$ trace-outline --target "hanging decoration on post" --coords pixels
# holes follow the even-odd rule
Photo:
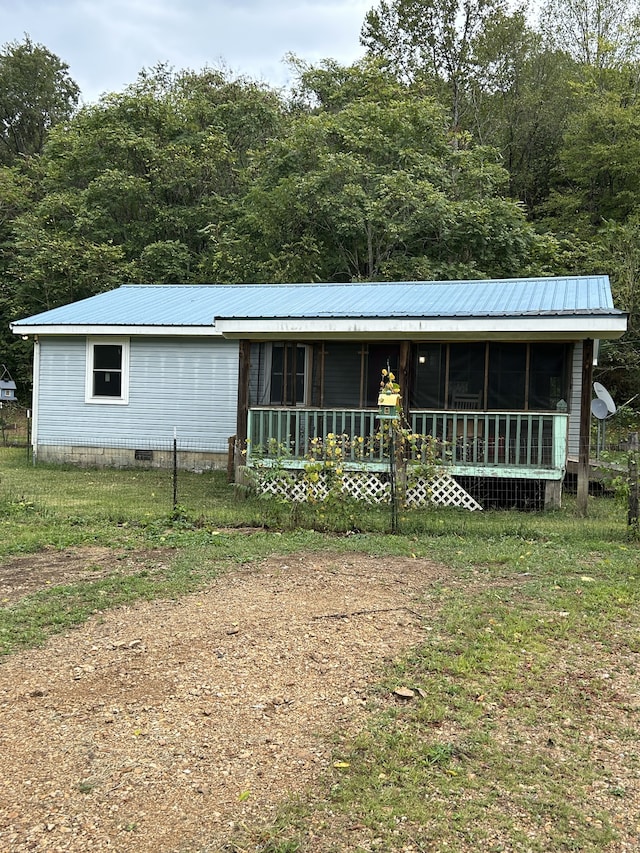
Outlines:
[[[383,369],[378,400],[379,411],[378,416],[382,423],[382,432],[387,431],[389,446],[389,470],[391,513],[391,532],[395,534],[398,530],[398,506],[395,432],[400,423],[402,411],[400,388],[387,363],[387,369]]]
[[[378,399],[379,413],[380,420],[396,420],[400,418],[401,414],[401,397],[399,384],[395,381],[395,377],[389,368],[382,370],[382,378],[380,384],[380,391]]]

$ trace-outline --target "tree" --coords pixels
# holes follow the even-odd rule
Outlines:
[[[361,34],[361,42],[372,56],[386,59],[401,78],[408,81],[423,75],[432,80],[440,91],[448,93],[452,127],[456,129],[461,125],[465,94],[472,74],[473,42],[495,13],[504,9],[503,0],[380,0],[379,6],[366,14]]]
[[[575,77],[575,64],[564,52],[548,49],[540,35],[528,25],[525,13],[521,10],[510,14],[496,13],[474,41],[475,74],[471,82],[470,93],[474,108],[473,120],[470,126],[476,138],[499,149],[510,176],[510,194],[526,204],[530,215],[535,216],[536,210],[547,198],[556,172],[559,152],[570,115],[576,107],[575,89],[571,82]]]
[[[30,180],[15,167],[0,166],[0,350],[2,354],[2,362],[7,365],[19,387],[27,387],[30,380],[30,353],[24,342],[16,340],[15,336],[10,332],[9,322],[16,317],[13,307],[13,290],[8,273],[15,254],[13,227],[15,220],[29,209],[33,189]]]
[[[42,150],[50,130],[59,123],[68,119],[77,107],[80,91],[77,85],[68,74],[68,66],[43,46],[33,43],[27,35],[23,43],[13,42],[5,45],[0,55],[0,164],[12,164],[18,157],[39,154]]]
[[[13,267],[17,293],[30,291],[25,303],[52,306],[111,286],[118,275],[130,281],[189,282],[204,274],[200,260],[210,247],[207,226],[225,219],[230,203],[241,193],[248,151],[263,144],[279,127],[285,111],[277,95],[250,82],[229,79],[216,72],[174,74],[164,67],[142,73],[139,80],[120,94],[113,94],[78,112],[68,123],[53,128],[39,162],[39,195],[28,213],[16,221],[18,258]],[[102,272],[103,279],[88,267],[90,263]]]
[[[101,243],[80,238],[76,235],[43,227],[38,211],[34,214],[28,213],[16,220],[15,258],[9,269],[11,281],[11,319],[37,313],[111,289],[126,281],[132,281],[137,267],[127,262],[121,247],[108,243]]]
[[[480,277],[522,272],[537,240],[518,205],[503,197],[508,177],[492,149],[474,148],[466,137],[452,147],[443,110],[426,95],[422,86],[404,86],[373,63],[367,62],[339,72],[353,98],[345,102],[339,96],[339,85],[331,87],[326,75],[311,74],[300,82],[300,92],[321,80],[323,99],[330,91],[334,110],[300,114],[293,122],[287,136],[270,142],[254,159],[251,184],[242,202],[232,231],[215,232],[213,254],[223,276],[225,259],[244,257],[245,276],[254,281],[287,281],[295,270],[297,280],[382,280]],[[222,249],[234,244],[235,254]]]
[[[4,166],[0,166],[0,270],[11,247],[11,230],[12,224],[16,217],[26,210],[30,202],[31,185],[27,177],[17,169]]]
[[[557,49],[566,51],[576,62],[601,72],[606,69],[619,69],[639,58],[640,40],[640,5],[637,0],[545,0],[540,16],[541,30],[551,45]]]
[[[551,221],[553,227],[577,232],[586,237],[590,236],[608,219],[622,224],[639,210],[640,177],[637,168],[640,151],[640,103],[628,102],[618,92],[593,93],[582,99],[582,110],[573,114],[569,122],[558,157],[556,186],[547,206],[553,217]]]

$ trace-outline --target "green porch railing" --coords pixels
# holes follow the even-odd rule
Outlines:
[[[329,436],[333,436],[344,462],[353,464],[358,463],[381,468],[389,466],[383,443],[378,437],[380,425],[377,410],[345,409],[269,408],[250,408],[248,415],[247,465],[251,465],[252,459],[286,458],[293,468],[297,460],[301,464],[315,454],[319,454],[328,447]]]
[[[436,452],[443,463],[454,467],[458,473],[474,474],[490,468],[561,472],[565,469],[567,448],[567,413],[544,412],[468,411],[411,411],[406,425],[416,437],[430,436],[436,440]],[[258,460],[278,459],[291,467],[301,467],[310,456],[320,457],[331,444],[333,453],[338,449],[340,458],[346,466],[358,465],[380,470],[388,465],[385,442],[381,440],[378,412],[372,409],[325,409],[256,407],[249,409],[247,459],[248,466]],[[410,455],[420,452],[421,438],[414,442]]]

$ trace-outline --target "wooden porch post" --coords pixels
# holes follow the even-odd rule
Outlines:
[[[247,426],[248,416],[249,394],[250,352],[251,345],[249,340],[239,340],[239,362],[237,408],[234,467],[237,472],[241,458],[241,452],[245,447],[247,436]]]
[[[582,517],[587,515],[589,487],[590,428],[591,424],[591,408],[594,344],[593,339],[585,339],[583,343],[582,366],[582,384],[581,393],[580,416],[579,451],[577,481],[577,511]]]
[[[411,350],[411,345],[409,341],[401,341],[400,345],[399,360],[399,371],[398,384],[399,382],[402,398],[402,405],[405,416],[408,420],[409,412],[411,374],[410,368],[411,366],[411,360],[410,356]]]
[[[560,509],[561,505],[562,491],[562,480],[546,480],[544,483],[544,510],[553,510]]]

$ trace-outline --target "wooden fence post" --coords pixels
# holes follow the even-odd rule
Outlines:
[[[639,530],[639,495],[637,455],[633,452],[629,457],[629,471],[628,475],[629,489],[628,520],[628,524],[631,534],[637,537]]]

